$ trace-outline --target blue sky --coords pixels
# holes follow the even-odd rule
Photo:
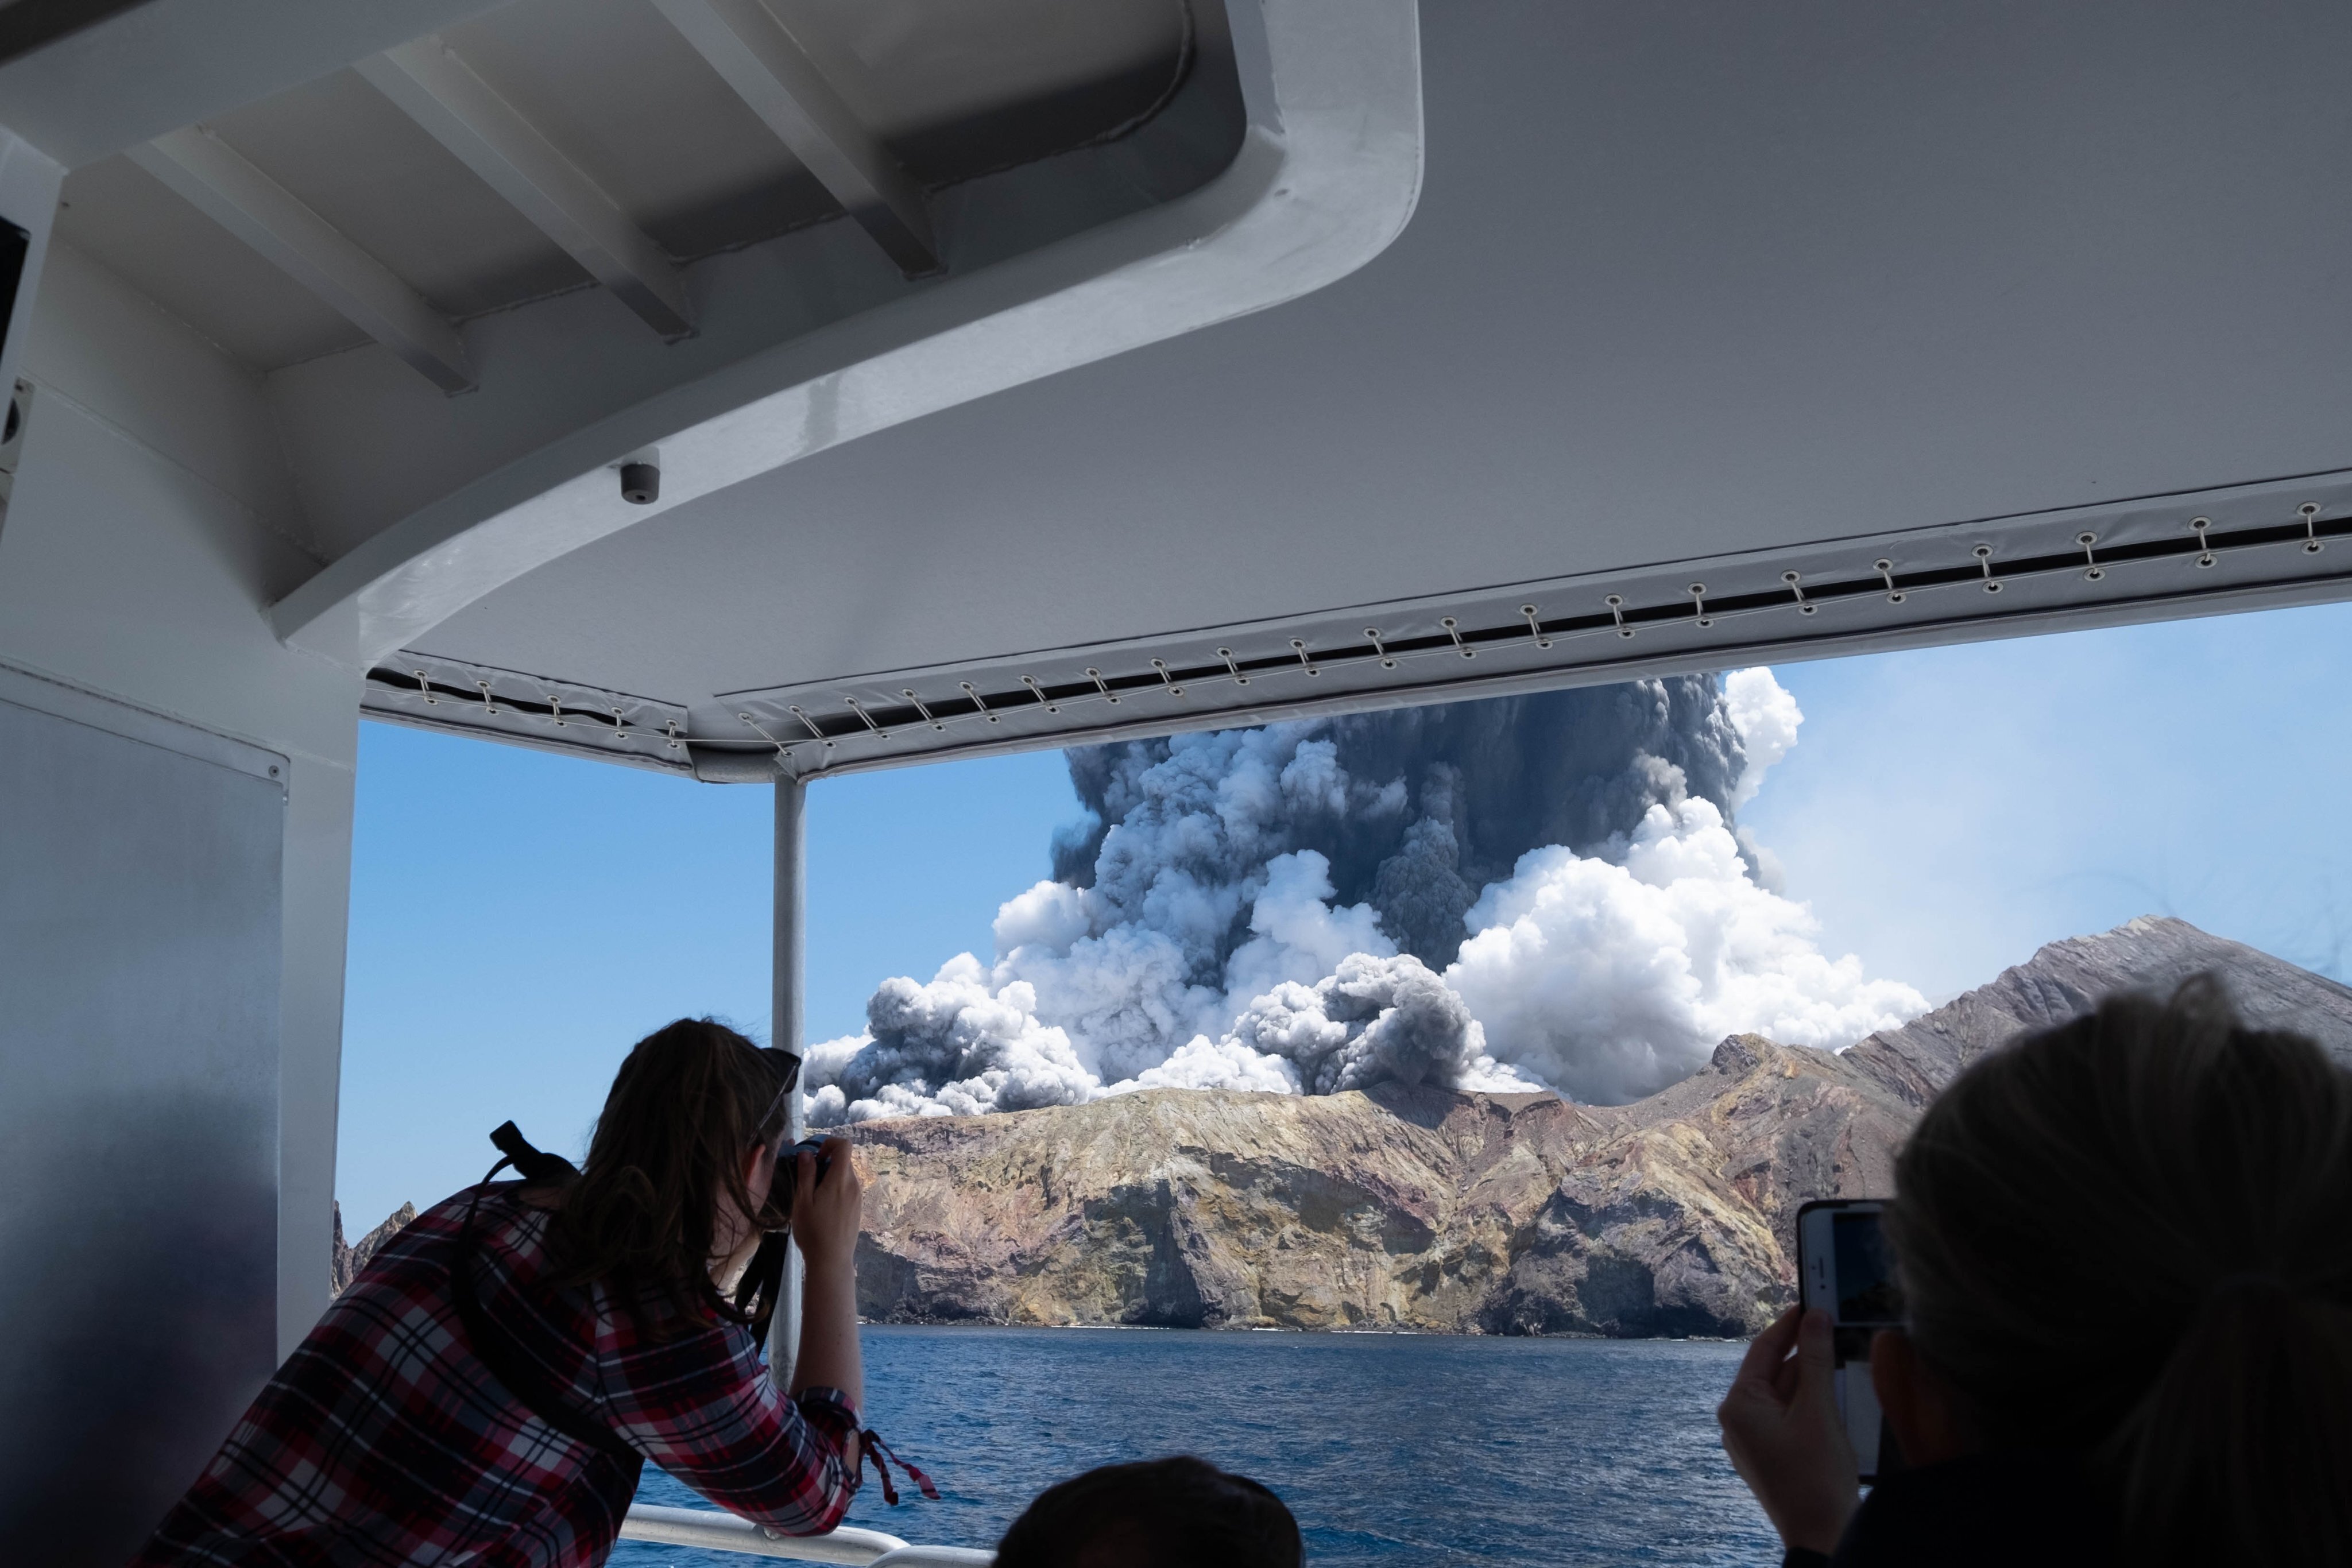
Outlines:
[[[2344,978],[2352,961],[2352,849],[2338,804],[2352,761],[2352,606],[2330,606],[1775,667],[1806,715],[1799,743],[1742,815],[1822,924],[1822,945],[1939,998],[1983,981],[2046,941],[2165,912]],[[712,1012],[763,1036],[767,1024],[772,792],[760,787],[710,785],[370,723],[361,738],[338,1184],[350,1230],[363,1229],[404,1200],[430,1203],[474,1179],[495,1159],[486,1133],[511,1115],[541,1145],[577,1153],[619,1059],[636,1037],[679,1014]],[[1076,807],[1057,752],[823,780],[809,793],[809,1039],[855,1031],[874,983],[893,973],[926,977],[959,950],[986,955],[996,905],[1047,874],[1049,835]]]
[[[427,1204],[476,1179],[496,1159],[486,1134],[510,1115],[541,1145],[577,1155],[619,1061],[635,1038],[682,1014],[712,1013],[765,1039],[769,1022],[772,790],[760,786],[707,786],[637,770],[373,723],[362,728],[337,1181],[349,1230],[366,1228],[404,1199]],[[929,973],[965,947],[986,953],[997,904],[1047,874],[1050,831],[1077,810],[1060,753],[1053,752],[818,782],[809,792],[808,1038],[856,1032],[874,982],[894,972]]]
[[[2050,939],[2105,929],[2139,914],[2168,914],[2344,979],[2352,958],[2352,852],[2341,805],[2352,759],[2352,606],[2334,605],[1775,667],[1807,716],[1799,743],[1741,818],[1782,863],[1787,894],[1812,904],[1827,951],[1861,953],[1872,971],[1906,978],[1937,1000],[1982,982]]]

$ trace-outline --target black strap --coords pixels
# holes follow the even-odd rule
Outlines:
[[[787,1262],[785,1232],[766,1233],[739,1281],[731,1300],[735,1309],[748,1316],[750,1329],[756,1341],[765,1343],[781,1288],[781,1274]]]
[[[571,1439],[592,1448],[624,1466],[634,1491],[644,1457],[606,1426],[568,1405],[526,1363],[511,1335],[485,1311],[477,1293],[474,1268],[478,1247],[475,1213],[484,1186],[511,1162],[529,1177],[531,1173],[509,1145],[505,1134],[537,1156],[509,1121],[492,1138],[507,1155],[489,1170],[469,1201],[450,1262],[453,1299],[471,1348],[491,1375],[540,1420]],[[540,1157],[572,1168],[558,1156],[544,1155]]]
[[[558,1184],[576,1177],[580,1173],[571,1162],[559,1155],[540,1151],[524,1137],[511,1119],[490,1133],[490,1140],[505,1157],[499,1166],[511,1164],[527,1183],[537,1185]]]

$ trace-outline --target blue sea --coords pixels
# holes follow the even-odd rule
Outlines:
[[[863,1331],[869,1416],[877,1431],[938,1481],[943,1500],[930,1504],[902,1485],[902,1506],[887,1508],[871,1474],[848,1519],[916,1542],[986,1547],[1044,1486],[1098,1464],[1188,1451],[1270,1485],[1294,1510],[1318,1568],[1402,1568],[1411,1564],[1771,1564],[1780,1556],[1776,1538],[1723,1456],[1712,1414],[1744,1349],[1728,1343],[1208,1332],[868,1327]],[[621,1568],[740,1568],[756,1559],[624,1541],[611,1561]],[[708,1506],[668,1476],[648,1469],[640,1500],[679,1506]]]

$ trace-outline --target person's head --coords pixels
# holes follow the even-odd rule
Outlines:
[[[639,1040],[620,1067],[597,1123],[584,1164],[554,1218],[552,1237],[566,1281],[605,1281],[627,1299],[657,1299],[689,1315],[697,1306],[740,1320],[751,1315],[723,1300],[717,1277],[764,1231],[789,1222],[790,1185],[772,1193],[776,1153],[790,1110],[784,1094],[793,1077],[786,1053],[759,1049],[736,1031],[709,1019],[680,1019]]]
[[[1226,1473],[1194,1457],[1171,1458],[1102,1467],[1057,1484],[1040,1494],[1007,1531],[996,1549],[996,1568],[1300,1568],[1303,1542],[1292,1513],[1271,1490],[1252,1479]]]
[[[2115,1489],[2131,1562],[2352,1561],[2352,1077],[2305,1038],[2240,1025],[2216,984],[2200,978],[2165,1002],[2131,996],[1990,1055],[1953,1082],[1927,1112],[1898,1159],[1890,1226],[1909,1330],[1872,1364],[1900,1438],[1906,1426],[1964,1431],[1969,1446],[2073,1451]]]

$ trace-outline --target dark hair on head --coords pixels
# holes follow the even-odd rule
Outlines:
[[[622,1302],[641,1308],[660,1303],[690,1320],[702,1312],[740,1322],[763,1321],[766,1301],[726,1301],[709,1271],[715,1258],[714,1218],[722,1194],[743,1214],[753,1213],[743,1169],[748,1150],[781,1137],[789,1109],[781,1094],[784,1081],[775,1057],[723,1024],[706,1019],[677,1020],[638,1041],[619,1069],[595,1127],[582,1174],[571,1184],[551,1224],[551,1244],[562,1284],[603,1282]],[[759,1223],[778,1228],[789,1219],[789,1187],[772,1193]]]
[[[1098,1468],[1056,1484],[1039,1495],[1008,1530],[996,1548],[995,1568],[1300,1568],[1305,1553],[1296,1520],[1276,1494],[1255,1480],[1227,1473],[1197,1458],[1180,1456]]]
[[[2352,1076],[2305,1037],[2241,1025],[2217,982],[2200,976],[2165,1002],[2131,995],[2109,999],[2093,1014],[2006,1046],[1966,1071],[1928,1108],[1898,1160],[1890,1226],[1915,1344],[1992,1445],[2075,1451],[2115,1490],[2127,1562],[2352,1563]]]

